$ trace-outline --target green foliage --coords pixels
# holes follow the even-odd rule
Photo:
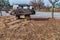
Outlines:
[[[49,7],[52,8],[52,6]]]
[[[49,0],[49,2],[53,5],[60,0]]]
[[[59,8],[60,6],[60,2],[59,2],[55,4],[56,5],[54,6]]]
[[[10,6],[9,0],[0,0],[0,7],[9,6]]]

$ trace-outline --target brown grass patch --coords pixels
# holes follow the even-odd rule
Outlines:
[[[19,23],[16,24],[20,24],[18,26],[12,29],[6,28],[8,27],[4,28],[1,32],[0,30],[0,40],[60,40],[60,20],[56,19],[58,20],[52,19],[50,19],[46,21],[39,20],[41,21],[34,20],[26,21],[22,21]]]

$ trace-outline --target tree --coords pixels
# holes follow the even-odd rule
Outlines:
[[[36,3],[36,0],[33,0],[34,3]]]
[[[60,2],[59,2],[55,4],[56,9],[57,8],[60,8]]]
[[[39,1],[37,3],[40,10],[41,7],[42,9],[44,5],[43,0],[36,0]]]
[[[2,17],[2,12],[1,11],[3,7],[4,7],[8,8],[10,5],[9,0],[0,0],[0,12]],[[5,9],[4,8],[4,10],[5,10]]]
[[[10,6],[9,0],[3,0],[4,6]]]
[[[34,0],[30,2],[32,3],[30,4],[35,8],[33,9],[38,9],[42,8],[44,4],[42,0]]]
[[[55,3],[59,1],[60,0],[49,0],[49,1],[52,5],[52,18],[54,18],[54,13]]]
[[[3,1],[4,0],[0,0],[0,13],[2,17],[2,13],[1,10],[4,4]]]
[[[5,7],[10,6],[9,0],[0,0],[0,7],[2,7],[7,6]]]
[[[32,0],[30,3],[31,7],[32,5],[35,10],[37,5],[36,1],[37,0]]]

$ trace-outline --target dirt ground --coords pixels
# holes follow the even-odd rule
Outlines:
[[[60,20],[56,19],[57,20],[53,19],[48,19],[50,20],[34,20],[22,21],[18,23],[15,24],[19,24],[19,25],[13,28],[10,28],[5,25],[4,24],[3,29],[1,25],[0,27],[0,40],[60,40]],[[11,27],[11,26],[10,25],[10,27]]]

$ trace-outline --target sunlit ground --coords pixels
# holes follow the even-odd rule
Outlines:
[[[25,20],[15,20],[17,19],[13,16],[7,16],[9,17],[4,16],[6,17],[0,17],[0,40],[60,40],[60,19],[55,19],[41,20],[27,20],[29,21]]]

